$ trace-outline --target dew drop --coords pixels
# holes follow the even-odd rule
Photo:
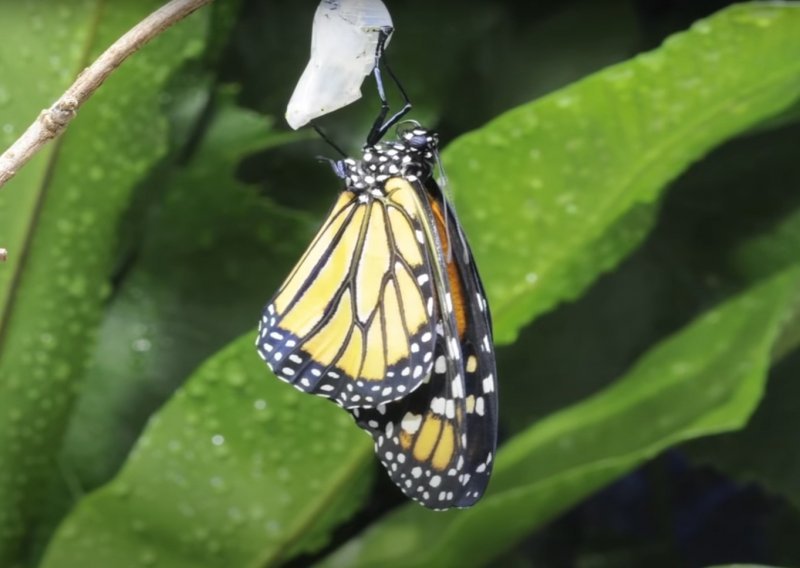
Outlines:
[[[157,558],[156,554],[151,550],[146,550],[141,553],[139,559],[141,566],[153,566],[156,564]]]
[[[140,338],[133,341],[132,345],[132,349],[137,352],[141,353],[148,352],[151,348],[151,341],[146,338]]]

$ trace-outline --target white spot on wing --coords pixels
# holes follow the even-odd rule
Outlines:
[[[442,416],[445,412],[445,399],[441,397],[437,397],[432,400],[430,405],[431,411]]]
[[[451,385],[452,393],[455,398],[463,398],[464,396],[463,382],[462,378],[459,373],[453,380]]]
[[[401,428],[405,431],[410,434],[415,434],[419,429],[421,425],[422,419],[422,415],[416,415],[408,411],[401,421]]]

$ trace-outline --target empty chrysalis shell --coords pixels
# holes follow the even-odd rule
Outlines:
[[[298,129],[314,119],[348,105],[361,98],[361,86],[366,76],[374,70],[375,56],[381,29],[391,34],[392,22],[390,14],[381,0],[322,0],[317,9],[313,22],[310,60],[298,83],[287,107],[286,120],[293,129]]]

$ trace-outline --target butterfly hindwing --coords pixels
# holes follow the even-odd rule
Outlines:
[[[448,293],[444,298],[444,315],[450,311],[455,332],[448,355],[455,358],[457,377],[464,380],[452,383],[451,394],[458,399],[463,397],[465,413],[460,425],[464,448],[464,472],[465,482],[461,499],[455,506],[470,506],[482,496],[491,474],[497,439],[497,394],[496,367],[492,333],[491,317],[482,283],[470,248],[456,215],[433,178],[428,178],[425,184],[431,214],[437,229],[441,261],[447,268]]]
[[[346,407],[370,407],[400,398],[413,391],[429,373],[432,365],[434,344],[432,269],[429,252],[424,246],[423,229],[418,196],[406,187],[393,192],[360,193],[344,191],[310,246],[281,288],[264,310],[256,343],[260,354],[278,377],[305,391],[327,397]]]
[[[425,187],[417,185],[416,190],[430,199],[427,209],[432,239],[427,245],[439,266],[435,284],[437,335],[431,374],[418,389],[404,399],[374,408],[353,410],[358,424],[373,436],[378,456],[392,479],[406,495],[428,507],[438,509],[471,506],[483,495],[491,472],[497,433],[497,407],[495,369],[490,317],[482,286],[468,245],[456,217],[431,179]]]
[[[460,337],[460,343],[464,374],[466,421],[466,430],[469,443],[468,461],[472,468],[471,487],[467,490],[475,501],[481,496],[488,483],[496,450],[498,422],[498,388],[491,316],[486,296],[472,253],[461,226],[454,212],[434,182],[430,181],[428,186],[434,209],[443,210],[448,219],[449,248],[452,252],[453,265],[457,268],[462,288],[462,316],[466,322]]]
[[[457,366],[446,354],[447,337],[438,334],[435,364],[427,381],[406,398],[371,409],[352,409],[359,425],[371,434],[375,442],[376,453],[394,483],[409,497],[431,508],[441,509],[471,505],[470,499],[466,497],[468,483],[467,464],[469,448],[467,438],[461,435],[465,432],[465,400],[453,392],[452,384],[457,378]]]

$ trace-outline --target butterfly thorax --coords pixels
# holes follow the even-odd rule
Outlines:
[[[435,133],[419,128],[403,131],[397,140],[378,143],[374,146],[365,148],[360,160],[349,158],[342,160],[339,165],[348,189],[355,191],[381,190],[387,180],[394,177],[401,177],[411,182],[426,180],[430,177],[438,149],[438,138]]]

